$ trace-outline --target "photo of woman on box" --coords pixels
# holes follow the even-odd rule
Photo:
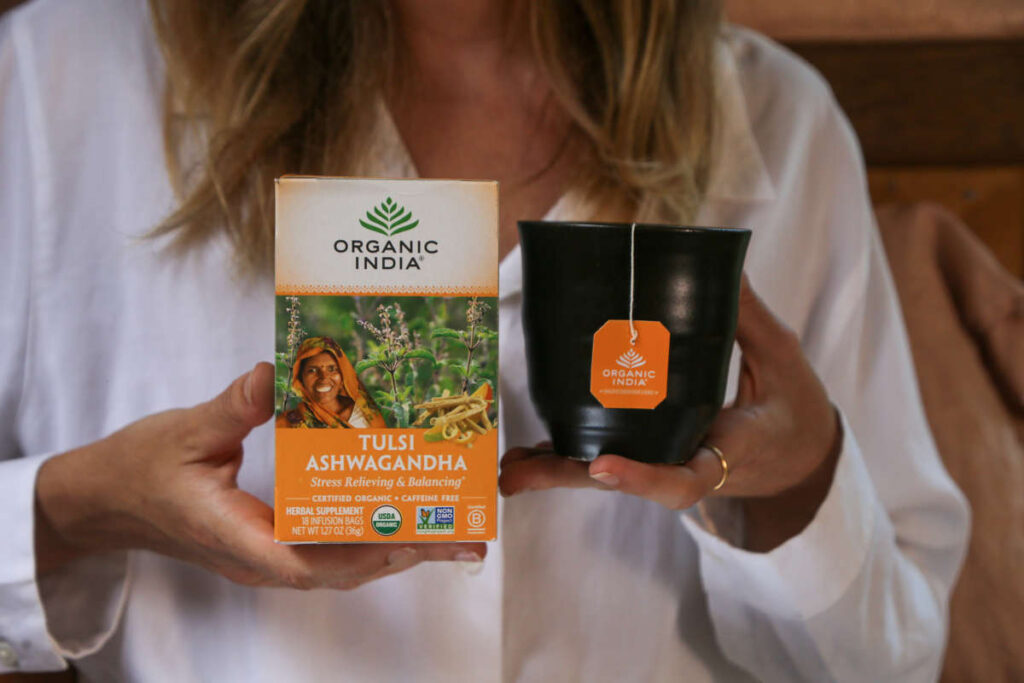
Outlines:
[[[393,0],[330,2],[227,0],[36,0],[14,10],[0,24],[0,461],[0,671],[61,669],[71,660],[85,680],[648,681],[926,681],[938,676],[946,634],[948,597],[965,552],[969,509],[938,458],[921,406],[898,304],[876,231],[857,142],[822,77],[782,47],[751,31],[724,24],[716,0]],[[380,177],[486,178],[501,181],[499,338],[503,508],[498,543],[296,546],[273,543],[273,366],[273,184],[286,173]],[[543,218],[749,227],[752,231],[727,400],[703,446],[685,466],[640,464],[609,452],[586,464],[552,454],[527,389],[516,220]],[[308,355],[343,369],[341,354]],[[300,375],[308,412],[322,418]]]
[[[291,389],[301,401],[298,406],[284,411],[276,421],[277,427],[302,428],[383,428],[387,426],[383,417],[359,379],[351,363],[344,352],[334,340],[328,337],[313,337],[303,340],[297,351],[292,373]]]

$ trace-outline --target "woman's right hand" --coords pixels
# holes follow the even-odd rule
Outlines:
[[[243,459],[242,438],[273,415],[273,367],[262,362],[212,400],[188,409],[173,410],[146,417],[99,441],[52,458],[39,469],[36,491],[36,541],[37,571],[40,575],[77,557],[112,550],[145,549],[194,563],[244,585],[350,589],[430,560],[481,561],[487,550],[484,543],[366,544],[304,546],[280,545],[273,541],[273,509],[237,486],[237,475]]]

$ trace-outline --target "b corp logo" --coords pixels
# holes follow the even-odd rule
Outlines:
[[[486,523],[486,514],[483,509],[475,508],[469,511],[467,515],[467,521],[470,531],[477,530],[482,530]]]

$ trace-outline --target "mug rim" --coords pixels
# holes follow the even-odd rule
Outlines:
[[[636,222],[637,229],[646,232],[699,233],[751,234],[751,229],[725,226],[698,226],[656,223]],[[539,226],[561,228],[582,228],[608,230],[612,229],[619,230],[631,228],[634,223],[628,222],[572,221],[528,220],[521,220],[516,222],[521,230],[525,226]]]

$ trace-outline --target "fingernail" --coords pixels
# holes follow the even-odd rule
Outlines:
[[[243,391],[246,402],[251,405],[253,402],[253,388],[255,371],[255,367],[247,376],[244,382]]]
[[[412,548],[401,548],[390,553],[387,557],[387,565],[392,568],[403,568],[411,566],[415,563],[418,554],[416,550]]]
[[[611,487],[617,486],[620,482],[619,477],[607,472],[601,472],[597,473],[594,473],[590,475],[593,479],[604,485]]]
[[[458,562],[462,570],[470,576],[474,576],[480,573],[483,569],[483,562],[481,557],[476,553],[468,551],[462,551],[454,555],[453,559]]]

